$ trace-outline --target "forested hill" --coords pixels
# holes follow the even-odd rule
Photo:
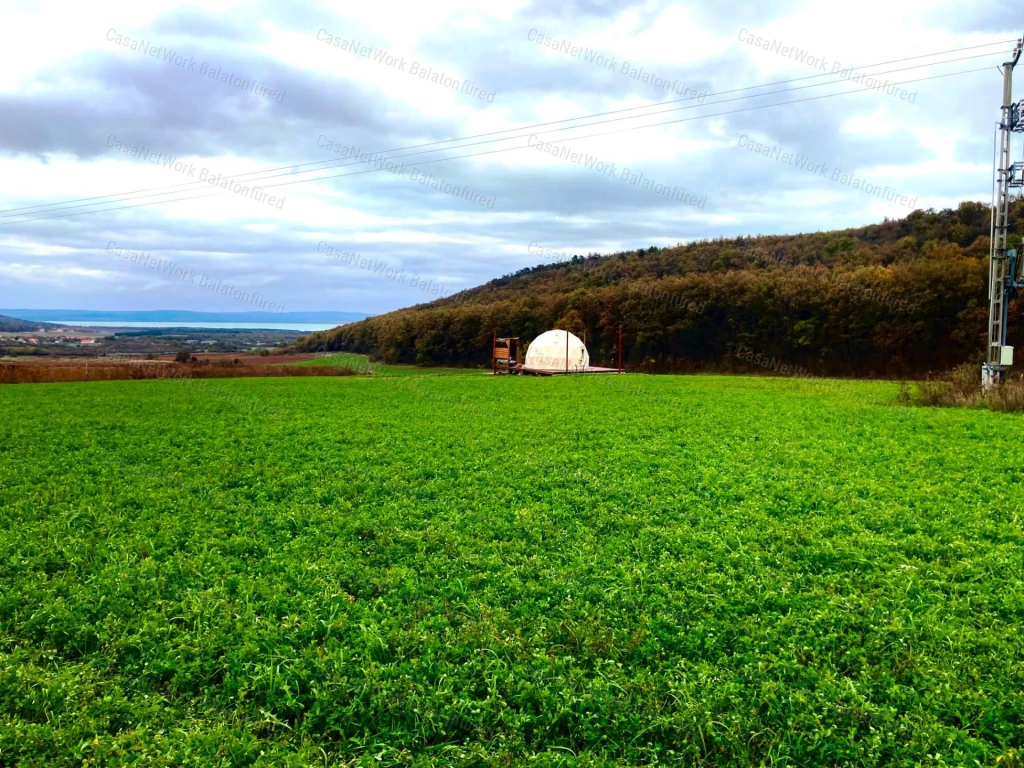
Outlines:
[[[990,210],[987,205],[965,201],[957,210],[916,211],[905,218],[852,230],[787,236],[764,236],[704,241],[671,248],[650,248],[604,256],[576,256],[570,261],[528,268],[457,295],[310,335],[296,346],[301,351],[344,350],[368,353],[385,361],[427,364],[489,364],[492,332],[529,340],[550,328],[566,328],[586,338],[593,362],[613,365],[618,327],[623,327],[626,367],[668,371],[717,370],[750,371],[785,364],[799,366],[812,374],[889,376],[945,370],[965,361],[980,361],[986,333]],[[1010,343],[1024,348],[1024,308],[1018,298],[1010,304]],[[1019,200],[1011,210],[1012,233],[1024,232],[1024,205]]]
[[[0,331],[7,332],[34,332],[41,328],[52,330],[61,326],[43,322],[26,321],[22,319],[0,315]]]

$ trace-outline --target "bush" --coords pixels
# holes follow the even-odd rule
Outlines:
[[[1010,375],[1003,385],[986,391],[982,388],[981,369],[979,364],[964,363],[945,375],[912,385],[901,381],[898,399],[903,405],[917,405],[929,407],[985,407],[999,411],[1024,411],[1024,374]]]

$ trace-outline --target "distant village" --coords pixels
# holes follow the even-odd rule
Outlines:
[[[96,343],[96,337],[90,336],[68,335],[72,332],[67,329],[48,330],[44,328],[40,328],[34,333],[23,332],[0,332],[0,340],[6,343],[17,343],[29,345],[64,345],[68,346],[91,345]]]
[[[17,330],[0,330],[0,359],[55,357],[98,358],[116,355],[129,357],[150,358],[162,355],[174,355],[184,350],[192,352],[224,352],[265,354],[279,346],[293,343],[304,334],[299,331],[264,329],[145,328],[83,327],[49,325],[34,327],[21,323]]]

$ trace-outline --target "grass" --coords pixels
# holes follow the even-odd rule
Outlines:
[[[898,408],[896,384],[723,377],[464,377],[375,379],[371,377],[210,380],[201,392],[163,381],[4,386],[0,397],[0,764],[7,766],[612,765],[1012,765],[1024,743],[1024,473],[1020,460],[1022,416],[981,410]]]

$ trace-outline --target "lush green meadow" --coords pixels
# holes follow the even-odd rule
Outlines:
[[[897,407],[896,385],[745,378],[608,376],[555,378],[446,376],[211,380],[201,390],[171,380],[0,386],[0,766],[469,765],[1014,765],[1024,744],[1024,420],[1020,414]]]

